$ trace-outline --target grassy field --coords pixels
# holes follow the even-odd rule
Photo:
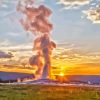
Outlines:
[[[66,86],[68,87],[56,86],[46,86],[40,85],[42,86],[38,85],[0,85],[0,100],[100,100],[100,88],[94,88],[78,87],[70,87]]]

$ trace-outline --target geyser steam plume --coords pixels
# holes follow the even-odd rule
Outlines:
[[[30,65],[35,66],[39,67],[38,68],[38,71],[37,69],[36,74],[41,75],[41,78],[44,79],[50,78],[51,61],[52,60],[50,60],[53,48],[57,47],[56,46],[56,44],[52,41],[50,37],[50,33],[53,28],[53,26],[48,20],[48,19],[52,13],[50,9],[43,5],[41,5],[37,7],[34,6],[34,0],[20,0],[18,3],[17,7],[17,11],[18,11],[24,14],[25,15],[24,17],[20,19],[20,22],[25,30],[28,31],[29,31],[36,36],[36,39],[34,41],[34,45],[33,50],[36,50],[37,51],[36,55],[34,55],[30,58],[29,63],[30,61]],[[44,60],[44,64],[43,62]]]

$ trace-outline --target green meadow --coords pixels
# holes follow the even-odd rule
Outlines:
[[[45,85],[47,86],[43,85],[0,85],[0,100],[100,100],[100,88],[93,88],[83,87],[65,86],[67,87],[63,86],[49,86]]]

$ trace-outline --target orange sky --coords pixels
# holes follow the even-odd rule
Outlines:
[[[92,52],[93,53],[89,52],[90,53],[84,52],[77,50],[76,51],[73,49],[62,47],[58,47],[56,48],[58,49],[54,50],[51,61],[52,67],[52,74],[55,74],[56,75],[61,73],[62,72],[67,75],[100,75],[100,53],[98,52],[94,52],[96,53]],[[31,69],[26,68],[21,64],[24,63],[28,64],[29,59],[30,57],[33,53],[30,48],[30,50],[26,50],[20,51],[22,50],[16,50],[16,52],[11,51],[11,53],[15,56],[9,59],[5,59],[7,58],[0,59],[0,71],[11,72],[29,73],[34,73],[34,67],[29,66],[31,67]],[[3,67],[2,64],[9,64],[12,66],[7,67]]]
[[[52,75],[59,75],[61,72],[65,74],[66,75],[100,75],[100,72],[99,65],[91,66],[91,64],[89,65],[90,64],[80,65],[71,65],[70,63],[70,66],[65,66],[62,62],[62,66],[54,67],[52,67]],[[33,69],[24,68],[20,68],[14,67],[16,68],[10,68],[2,67],[1,66],[0,71],[8,72],[12,72],[27,73],[32,74],[33,73],[34,75],[35,70]]]

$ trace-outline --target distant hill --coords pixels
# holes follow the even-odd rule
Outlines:
[[[35,76],[32,74],[21,73],[11,72],[0,72],[0,79],[3,80],[15,80],[19,78],[27,78],[30,77],[28,78],[33,77]]]
[[[94,83],[99,83],[100,85],[100,75],[66,75],[66,79],[67,77],[68,81],[73,82],[87,82],[85,83],[89,82]],[[0,80],[5,80],[3,81],[8,80],[15,80],[19,78],[22,78],[20,79],[25,78],[30,78],[34,77],[32,78],[36,77],[32,74],[21,73],[11,72],[0,72]]]
[[[73,81],[74,80],[75,81],[88,82],[88,81],[92,83],[100,83],[100,75],[68,75],[66,76],[69,81]]]

